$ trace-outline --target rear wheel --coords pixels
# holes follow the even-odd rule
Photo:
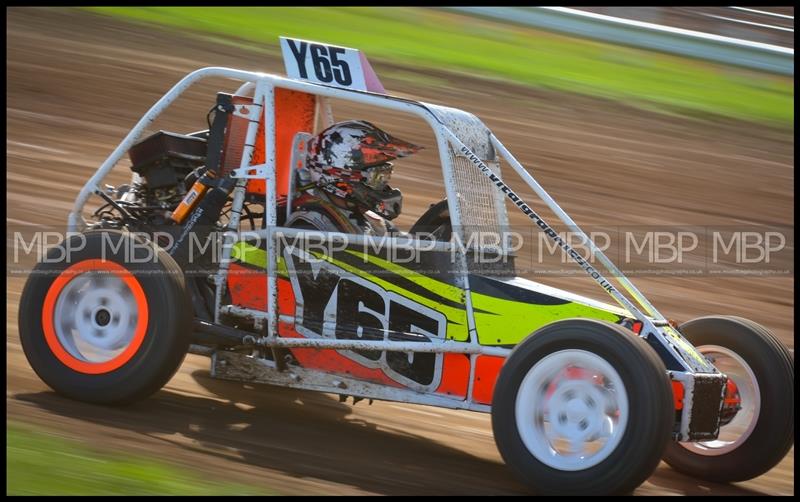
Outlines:
[[[503,367],[496,385],[492,408],[492,423],[496,443],[503,458],[518,478],[538,494],[602,494],[630,492],[645,480],[657,466],[670,437],[673,420],[673,405],[671,385],[664,365],[653,350],[632,332],[618,325],[587,319],[573,319],[552,323],[537,331],[515,348]]]
[[[718,438],[712,441],[675,443],[669,445],[663,459],[675,469],[694,477],[715,482],[731,482],[748,480],[765,473],[780,462],[792,446],[794,435],[794,362],[787,348],[763,327],[752,321],[734,316],[714,316],[692,320],[680,326],[681,333],[721,371],[733,382],[726,397],[728,408],[723,408],[723,421]]]
[[[161,248],[120,231],[104,230],[75,235],[51,251],[45,260],[35,267],[23,290],[19,312],[19,332],[24,353],[37,375],[54,390],[71,398],[94,403],[123,404],[144,398],[161,388],[178,369],[188,349],[191,332],[192,309],[187,296],[183,275],[175,261]]]

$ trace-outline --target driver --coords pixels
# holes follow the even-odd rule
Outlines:
[[[393,137],[367,121],[352,120],[337,123],[329,127],[308,142],[306,169],[298,174],[298,194],[293,202],[293,211],[286,224],[291,227],[350,233],[360,233],[380,236],[398,232],[397,228],[390,222],[400,214],[402,207],[402,193],[388,185],[393,169],[392,160],[414,154],[423,148]]]

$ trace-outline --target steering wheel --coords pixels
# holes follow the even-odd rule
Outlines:
[[[431,205],[428,210],[424,213],[410,229],[408,233],[414,235],[419,239],[446,242],[451,241],[452,229],[447,201],[447,199],[443,199],[437,203]]]

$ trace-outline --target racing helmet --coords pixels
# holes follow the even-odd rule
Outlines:
[[[396,218],[402,210],[402,195],[400,190],[391,188],[387,183],[393,171],[391,160],[411,155],[423,148],[393,137],[369,122],[361,120],[351,120],[337,123],[327,128],[309,141],[307,152],[307,166],[316,185],[327,192],[344,201],[351,209],[370,210],[389,220]]]

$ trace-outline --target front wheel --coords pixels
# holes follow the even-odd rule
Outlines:
[[[729,386],[726,405],[723,409],[723,421],[718,438],[714,441],[674,443],[669,445],[663,459],[675,469],[694,477],[715,482],[732,482],[748,480],[767,472],[781,461],[793,444],[794,430],[794,364],[790,354],[777,338],[755,322],[732,316],[713,316],[692,320],[680,326],[681,333],[721,371],[725,373],[733,384]]]
[[[495,388],[492,410],[492,422],[495,441],[504,460],[520,479],[538,494],[606,494],[630,492],[650,476],[657,466],[671,435],[674,412],[671,385],[664,365],[653,349],[631,331],[609,322],[584,319],[571,319],[552,323],[535,332],[514,349],[502,369]]]
[[[162,249],[127,232],[105,230],[73,235],[61,246],[54,247],[43,262],[36,265],[23,290],[19,311],[19,332],[23,350],[32,368],[43,381],[60,394],[82,401],[105,404],[126,404],[144,398],[161,388],[178,369],[188,349],[191,332],[192,308],[188,300],[183,274],[174,260]]]

